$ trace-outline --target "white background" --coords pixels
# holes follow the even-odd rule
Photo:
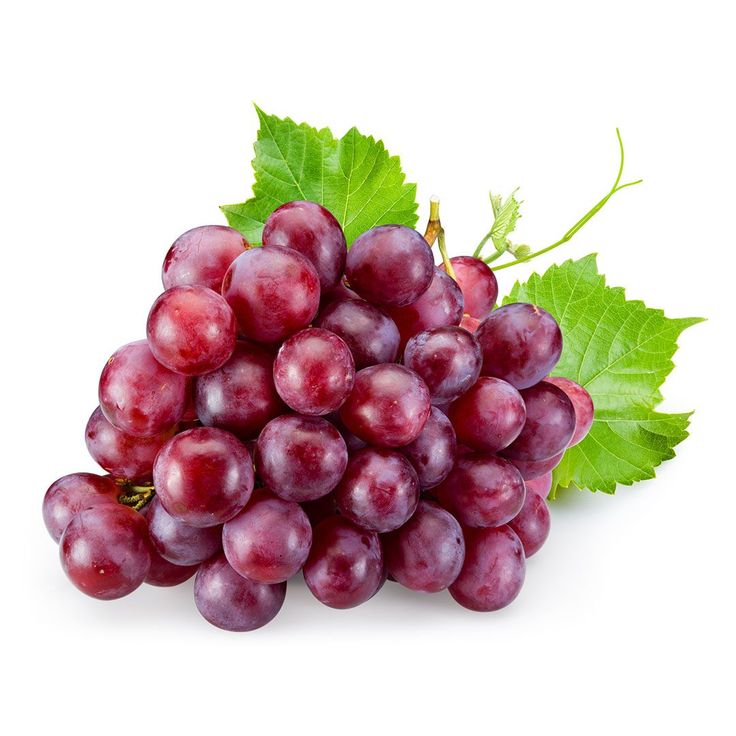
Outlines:
[[[5,733],[143,734],[236,733],[733,733],[734,569],[734,202],[733,27],[726,2],[506,3],[319,3],[23,2],[5,6],[0,17],[2,312],[2,649],[0,722]],[[159,267],[166,249],[179,233],[198,224],[223,221],[218,204],[242,201],[249,193],[256,118],[250,103],[342,133],[353,125],[383,138],[419,189],[423,222],[429,195],[440,194],[451,252],[469,252],[490,224],[489,187],[507,193],[519,184],[525,203],[519,238],[539,247],[553,241],[608,189],[617,165],[615,125],[624,132],[628,178],[645,177],[645,185],[623,191],[566,247],[533,264],[536,268],[596,250],[609,282],[673,316],[705,316],[710,320],[685,332],[666,391],[666,410],[694,410],[691,436],[652,481],[608,495],[572,494],[554,505],[550,542],[528,565],[527,584],[514,605],[494,615],[471,614],[444,595],[426,598],[390,586],[359,610],[333,611],[318,604],[299,581],[291,586],[281,616],[261,631],[239,635],[218,631],[198,616],[188,583],[177,589],[144,588],[121,602],[101,603],[82,596],[65,580],[39,514],[44,489],[62,473],[95,469],[84,448],[82,429],[96,402],[97,375],[110,352],[142,334],[149,305],[160,290]],[[503,272],[502,291],[534,269],[531,264]]]

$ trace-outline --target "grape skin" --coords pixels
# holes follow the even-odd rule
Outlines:
[[[151,563],[148,574],[144,580],[145,583],[158,587],[172,587],[180,584],[191,578],[196,572],[199,565],[182,566],[171,563],[160,555],[155,549],[150,549]]]
[[[310,328],[301,331],[286,340],[279,350],[274,363],[273,373],[276,390],[284,402],[294,410],[303,414],[321,416],[337,410],[343,403],[352,389],[355,376],[355,367],[352,355],[346,343],[334,333],[321,328]]]
[[[522,430],[526,419],[526,410],[524,402],[519,392],[507,382],[491,377],[481,377],[468,391],[450,405],[448,414],[460,443],[479,451],[496,452],[510,445],[518,436]]]
[[[169,430],[182,418],[186,405],[186,378],[164,367],[156,361],[146,341],[142,340],[127,344],[116,351],[110,358],[103,369],[99,384],[99,403],[104,415],[113,426],[127,434],[139,437],[150,437]]]
[[[117,505],[120,489],[111,478],[89,473],[74,473],[62,477],[51,484],[44,496],[42,507],[42,514],[46,527],[53,540],[58,543],[69,522],[82,510],[103,505]]]
[[[146,482],[151,480],[154,460],[159,450],[173,435],[173,429],[150,437],[135,437],[127,434],[114,427],[105,417],[98,406],[91,415],[85,430],[85,442],[91,457],[105,470],[115,478],[138,482]]]
[[[408,444],[417,438],[430,414],[430,396],[426,385],[418,375],[405,367],[394,364],[382,364],[362,369],[356,373],[353,390],[340,410],[340,417],[349,431],[367,443],[381,447],[399,447]]]
[[[201,564],[196,575],[194,585],[194,599],[198,610],[205,619],[217,627],[229,631],[241,632],[254,630],[263,626],[271,621],[282,607],[286,592],[286,583],[268,585],[251,581],[238,574],[229,564],[222,553]]]
[[[336,428],[323,418],[294,415],[283,415],[268,423],[258,438],[256,457],[256,467],[258,475],[277,496],[286,500],[299,502],[314,500],[331,492],[343,476],[348,462],[348,451],[344,440]]]
[[[222,293],[234,312],[242,335],[257,342],[269,344],[282,341],[290,335],[306,327],[314,318],[318,310],[320,297],[319,277],[313,265],[306,257],[294,250],[278,246],[247,250],[231,264],[223,280]]]
[[[85,594],[101,600],[111,600],[125,596],[140,586],[148,574],[151,565],[150,546],[146,521],[140,514],[121,504],[107,504],[82,510],[71,519],[60,540],[60,559],[65,573],[72,583]]]
[[[470,256],[457,256],[450,259],[455,275],[455,279],[462,293],[464,304],[464,312],[471,317],[481,321],[488,317],[495,305],[498,295],[498,283],[495,275],[489,266],[480,259]],[[444,271],[444,264],[439,267]]]
[[[398,354],[400,343],[399,331],[392,319],[377,308],[365,301],[356,299],[339,299],[332,302],[322,310],[315,321],[315,326],[332,331],[345,341],[353,356],[357,370],[368,366],[395,361]]]
[[[206,426],[215,427],[230,431],[243,441],[254,438],[270,420],[283,413],[286,408],[276,390],[273,378],[273,357],[261,345],[239,340],[229,361],[218,370],[196,379],[195,390],[195,404],[198,419]]]
[[[524,505],[518,515],[509,522],[509,526],[518,536],[524,548],[525,557],[528,558],[535,554],[543,545],[549,535],[551,522],[549,510],[545,499],[537,493],[532,492],[527,494]]]
[[[291,201],[274,210],[267,219],[262,232],[262,246],[282,246],[296,250],[308,258],[315,268],[319,276],[321,289],[328,290],[336,287],[343,275],[347,251],[345,236],[337,220],[325,207],[310,201]]]
[[[231,263],[250,246],[240,233],[230,227],[217,225],[195,227],[178,237],[167,253],[162,268],[162,281],[165,289],[187,285],[200,285],[220,293],[223,278]]]
[[[361,528],[382,533],[396,529],[405,523],[415,511],[419,498],[419,481],[415,470],[406,458],[398,452],[386,449],[366,448],[357,452],[350,458],[345,472],[335,491],[336,502],[340,513]]]
[[[465,529],[466,552],[463,567],[457,579],[449,588],[450,594],[460,605],[474,611],[487,612],[498,610],[508,605],[518,596],[525,579],[525,558],[522,544],[515,532],[506,525],[497,528],[479,529]]]
[[[208,288],[200,286],[179,286],[167,290],[156,299],[148,316],[146,332],[149,346],[157,361],[171,370],[189,376],[201,375],[220,368],[231,356],[235,346],[237,332],[234,313],[223,297]]]
[[[443,481],[451,471],[455,461],[456,451],[456,439],[455,432],[449,419],[437,407],[432,407],[430,415],[418,437],[414,441],[399,450],[408,459],[416,471],[421,489],[425,490],[433,488]]]
[[[559,359],[562,349],[562,336],[558,324],[548,312],[531,304],[512,303],[495,310],[478,328],[475,334],[483,350],[483,363],[482,374],[503,379],[518,389],[530,388],[549,374]]]
[[[553,480],[551,471],[549,471],[532,479],[525,479],[525,486],[527,490],[527,499],[531,492],[538,495],[543,499],[547,498],[551,489]]]
[[[545,475],[555,468],[561,461],[564,455],[564,450],[559,453],[547,459],[535,461],[524,461],[512,458],[511,462],[517,467],[525,481],[530,481]]]
[[[157,496],[168,513],[183,523],[198,527],[208,527],[220,525],[237,514],[248,502],[254,486],[253,465],[247,449],[231,434],[223,430],[211,428],[195,428],[176,435],[160,451],[155,461],[153,475]]]
[[[482,364],[482,357],[480,347],[476,339],[465,330],[456,326],[444,326],[417,333],[409,340],[404,351],[404,364],[419,375],[425,382],[429,390],[433,404],[443,404],[453,401],[470,389],[479,377]]]
[[[400,307],[414,302],[429,288],[435,269],[431,250],[421,235],[412,229],[397,225],[382,225],[366,231],[353,242],[346,259],[346,274],[350,287],[367,301],[382,307]]]
[[[409,589],[428,593],[438,592],[448,587],[457,579],[463,564],[465,553],[464,537],[459,523],[450,513],[432,501],[421,500],[412,518],[399,529],[383,536],[382,540],[387,572],[398,582]]]
[[[526,421],[520,435],[501,453],[507,458],[524,461],[544,460],[560,453],[567,447],[573,435],[575,427],[574,407],[563,390],[547,382],[542,382],[520,392],[526,407]]]
[[[349,521],[334,515],[319,523],[313,530],[313,541],[309,556],[303,568],[304,579],[309,589],[318,600],[329,607],[340,609],[352,608],[367,601],[378,591],[384,580],[384,563],[380,540],[376,533],[360,529]]]
[[[573,405],[575,416],[575,430],[568,446],[572,447],[582,441],[588,433],[592,425],[594,417],[594,404],[588,391],[577,383],[564,377],[549,377],[544,380],[563,390]]]
[[[248,504],[238,515],[226,523],[223,528],[223,551],[229,563],[237,573],[255,582],[271,584],[286,581],[301,569],[308,556],[312,541],[312,527],[306,514],[297,503],[280,499],[263,490],[257,490]]]
[[[476,332],[482,321],[478,319],[467,314],[464,314],[460,322],[460,327],[461,327],[472,334]]]

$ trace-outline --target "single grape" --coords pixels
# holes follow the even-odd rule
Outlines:
[[[340,417],[350,432],[370,444],[385,447],[399,447],[408,444],[418,437],[430,413],[430,397],[426,384],[417,374],[405,367],[394,364],[382,364],[362,369],[356,374],[353,390],[340,410]]]
[[[480,259],[470,256],[457,256],[450,259],[455,275],[455,279],[461,290],[464,302],[464,312],[470,316],[482,321],[491,313],[498,297],[498,283],[495,275],[489,266]],[[444,270],[444,264],[440,268]]]
[[[465,541],[466,547],[464,564],[457,579],[449,588],[450,594],[461,605],[473,611],[488,612],[500,609],[508,605],[518,596],[525,578],[525,558],[522,544],[517,535],[507,525],[496,528],[465,530]]]
[[[276,390],[284,402],[294,410],[307,415],[323,415],[337,410],[343,403],[352,389],[355,375],[355,367],[352,355],[346,343],[334,333],[321,328],[310,328],[301,331],[286,340],[279,350],[274,363],[273,373]]]
[[[377,591],[383,582],[384,566],[380,540],[377,534],[358,528],[349,521],[338,516],[325,519],[313,529],[313,541],[309,556],[304,566],[304,579],[312,594],[322,603],[333,608],[342,609],[352,608],[369,600]]]
[[[548,506],[544,498],[537,493],[532,492],[527,494],[523,507],[517,516],[509,522],[509,527],[517,534],[524,548],[525,557],[528,558],[537,552],[543,545],[549,535],[551,520]]]
[[[545,473],[532,479],[525,479],[525,486],[527,490],[527,499],[531,493],[539,495],[542,499],[546,499],[550,492],[552,485],[552,475],[551,470]]]
[[[162,267],[162,280],[165,289],[187,285],[197,285],[209,288],[219,293],[225,273],[232,262],[250,246],[240,233],[230,227],[217,225],[197,227],[186,232],[175,241],[167,253]]]
[[[221,524],[235,516],[248,502],[254,486],[253,467],[250,455],[244,445],[233,435],[223,430],[205,427],[188,430],[175,436],[162,448],[155,461],[153,475],[157,496],[168,513],[183,523],[198,527],[209,527]]]
[[[281,500],[265,490],[257,490],[245,509],[223,526],[223,551],[230,565],[241,575],[255,582],[273,584],[285,581],[297,573],[305,563],[312,543],[312,528],[307,515],[296,502]]]
[[[168,513],[157,496],[145,507],[151,542],[158,554],[171,563],[180,566],[191,566],[196,565],[211,557],[221,549],[222,533],[222,525],[203,528],[191,526],[183,523]]]
[[[336,428],[323,418],[295,415],[282,415],[269,422],[259,436],[256,455],[256,468],[259,477],[276,495],[285,500],[301,502],[317,499],[333,490],[342,476],[348,463],[348,452],[344,440]]]
[[[105,470],[116,478],[139,482],[151,481],[152,475],[153,463],[159,450],[173,435],[173,428],[165,432],[149,437],[136,437],[125,433],[113,426],[105,417],[99,407],[94,410],[88,421],[85,432],[86,446],[93,459]]]
[[[535,461],[524,461],[512,458],[511,462],[517,467],[525,481],[533,480],[548,473],[560,463],[564,455],[564,449],[563,451],[547,459]]]
[[[464,314],[460,322],[460,327],[461,327],[472,334],[476,332],[482,321],[478,319],[467,314]]]
[[[447,479],[436,490],[436,495],[441,504],[457,517],[463,526],[474,527],[497,527],[507,523],[517,515],[523,506],[525,495],[524,482],[519,472],[510,462],[490,454],[473,453],[459,457]]]
[[[72,583],[81,591],[92,597],[104,600],[120,598],[130,593],[141,585],[148,574],[151,565],[150,546],[145,518],[130,508],[119,504],[107,504],[82,510],[71,519],[60,539],[60,558],[64,571]]]
[[[398,452],[386,449],[366,448],[356,452],[348,462],[347,468],[335,492],[336,501],[340,513],[361,528],[382,533],[397,529],[409,519],[416,509],[420,492],[417,473],[407,459]]]
[[[423,592],[432,593],[445,589],[456,580],[464,563],[465,548],[463,533],[459,523],[451,514],[434,502],[421,500],[415,513],[407,523],[399,529],[383,536],[382,541],[387,571],[400,584],[410,589]]]
[[[346,263],[346,275],[351,288],[368,301],[379,306],[404,306],[415,301],[429,288],[435,269],[431,250],[420,234],[409,228],[398,225],[383,225],[371,229],[359,236],[353,243],[348,253]]]
[[[451,471],[455,461],[456,449],[456,439],[454,430],[450,421],[437,407],[432,407],[430,415],[419,435],[414,441],[400,449],[401,453],[409,460],[417,473],[421,490],[433,488],[444,480]]]
[[[271,213],[264,226],[262,236],[262,245],[267,246],[282,246],[293,249],[307,257],[314,266],[319,276],[321,289],[328,290],[336,287],[343,275],[347,251],[345,236],[337,220],[325,207],[310,201],[292,201],[281,206]]]
[[[189,376],[206,374],[221,367],[230,357],[234,348],[237,335],[235,317],[231,308],[222,296],[204,286],[177,286],[162,293],[154,303],[148,317],[147,326],[147,336],[150,349],[158,362],[173,371]]]
[[[577,383],[564,377],[549,377],[543,380],[558,387],[565,393],[572,403],[575,414],[575,430],[568,446],[574,446],[583,440],[588,433],[592,425],[594,417],[594,404],[588,391]]]
[[[197,379],[195,387],[195,402],[198,419],[206,426],[221,428],[231,432],[244,441],[256,437],[268,422],[286,410],[276,390],[273,378],[273,357],[260,345],[238,340],[231,359],[218,370]]]
[[[160,555],[155,549],[150,549],[151,561],[151,565],[144,582],[151,585],[159,587],[170,587],[178,585],[191,578],[196,572],[199,565],[182,566],[171,563]]]
[[[441,404],[453,401],[467,391],[477,380],[480,373],[482,362],[481,350],[477,340],[464,329],[454,326],[447,326],[431,329],[417,334],[408,341],[404,354],[404,364],[419,375],[425,382],[430,392],[432,403]]]
[[[319,277],[313,265],[306,257],[294,250],[277,245],[266,248],[257,248],[244,252],[231,264],[223,280],[222,293],[234,312],[242,335],[257,342],[275,343],[306,327],[317,314],[320,296]]]
[[[562,352],[562,336],[558,324],[548,312],[531,304],[512,303],[495,310],[479,327],[475,333],[483,352],[483,363],[482,374],[504,379],[518,389],[528,388],[547,376],[557,363]]]
[[[406,306],[388,308],[388,312],[398,328],[401,338],[402,345],[406,345],[407,341],[418,333],[433,328],[460,324],[463,313],[463,300],[461,291],[456,282],[441,270],[435,268],[430,286],[421,296]]]
[[[527,462],[547,459],[563,451],[568,446],[575,429],[575,415],[573,405],[563,390],[545,381],[520,391],[526,407],[526,420],[520,435],[501,453],[506,457]]]
[[[496,452],[510,445],[520,433],[524,425],[526,417],[526,408],[520,393],[510,384],[500,379],[489,377],[480,377],[476,383],[464,394],[451,404],[448,415],[453,425],[459,442],[478,451]]]
[[[69,522],[82,510],[104,505],[117,505],[121,490],[111,478],[88,473],[74,473],[62,477],[52,483],[45,494],[42,505],[42,514],[47,530],[55,542],[59,541]]]
[[[249,631],[262,627],[273,619],[282,607],[286,592],[286,583],[271,585],[253,582],[241,576],[229,565],[223,553],[203,563],[197,572],[194,584],[194,599],[198,610],[205,619],[216,627],[230,631]]]
[[[399,351],[400,337],[398,329],[390,317],[366,301],[355,299],[341,299],[333,301],[322,310],[315,321],[315,326],[331,331],[343,339],[350,349],[354,359],[356,370],[373,365],[395,361]]]
[[[111,424],[127,434],[139,437],[150,437],[168,431],[182,418],[186,404],[186,378],[166,368],[156,361],[146,341],[142,340],[122,346],[108,360],[102,372],[99,384],[99,402],[103,413]]]

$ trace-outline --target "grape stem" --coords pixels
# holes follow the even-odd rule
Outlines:
[[[550,245],[517,258],[513,261],[502,264],[494,267],[494,270],[501,270],[531,260],[556,248],[571,240],[584,225],[595,216],[616,193],[624,189],[641,183],[643,179],[620,184],[623,173],[625,159],[623,142],[621,137],[620,130],[616,127],[616,132],[620,154],[620,164],[614,184],[608,193],[600,200],[568,230],[561,238]],[[498,251],[483,259],[485,263],[491,263],[506,251]],[[476,251],[476,256],[480,255],[480,250],[490,236],[490,232],[481,242]]]
[[[456,281],[456,276],[451,262],[447,254],[444,229],[441,224],[439,213],[440,199],[433,195],[430,199],[430,211],[428,223],[425,231],[424,238],[430,247],[437,241],[440,253],[446,273]]]
[[[126,482],[121,484],[125,490],[122,494],[118,496],[118,502],[139,511],[149,503],[155,494],[155,490],[153,485],[138,485]]]

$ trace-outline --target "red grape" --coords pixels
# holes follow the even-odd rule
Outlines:
[[[525,479],[525,486],[527,490],[527,498],[532,493],[539,495],[542,499],[546,499],[550,492],[553,480],[551,471],[547,472],[530,480]]]
[[[509,526],[518,536],[524,548],[525,557],[528,558],[537,552],[542,546],[549,535],[551,521],[548,506],[544,498],[537,493],[527,493],[523,507],[516,517],[509,522]]]
[[[432,407],[430,415],[421,432],[414,441],[399,450],[409,460],[417,473],[420,486],[422,490],[433,488],[444,480],[450,472],[455,461],[456,449],[456,440],[455,433],[449,419],[436,407]]]
[[[457,256],[450,259],[455,274],[455,278],[462,292],[464,303],[464,312],[470,316],[482,321],[491,313],[498,297],[498,286],[495,274],[488,265],[481,260],[471,256]],[[444,264],[440,267],[444,270]]]
[[[293,249],[307,257],[314,266],[319,276],[321,289],[328,290],[336,287],[343,274],[347,251],[345,237],[339,223],[327,209],[317,203],[309,201],[293,201],[283,205],[272,212],[266,221],[262,234],[262,245],[267,246],[282,246]]]
[[[525,481],[532,480],[549,473],[553,469],[560,463],[564,455],[564,450],[559,453],[543,460],[538,460],[524,461],[512,458],[511,462],[517,467]]]
[[[476,318],[466,314],[464,314],[460,322],[460,327],[461,327],[472,334],[476,332],[482,321]]]
[[[151,565],[144,582],[151,585],[159,587],[170,587],[178,585],[191,578],[196,572],[199,566],[197,565],[184,566],[173,564],[161,556],[155,549],[150,549],[151,561]]]
[[[549,377],[544,380],[551,383],[564,391],[567,396],[570,400],[573,406],[575,414],[575,430],[568,446],[573,446],[582,441],[588,433],[592,425],[594,417],[594,407],[592,399],[588,391],[577,383],[569,379],[562,377]]]

